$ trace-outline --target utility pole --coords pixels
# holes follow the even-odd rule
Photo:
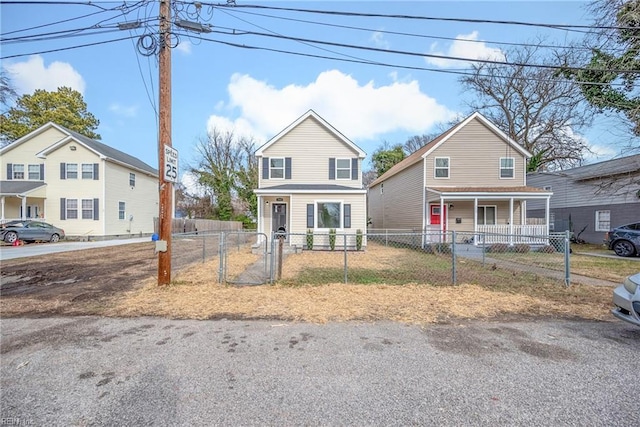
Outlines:
[[[171,280],[171,239],[173,212],[172,207],[172,182],[166,180],[165,171],[165,145],[172,147],[171,130],[171,32],[170,0],[160,0],[159,21],[160,40],[159,45],[159,135],[158,144],[159,166],[159,236],[161,241],[166,242],[166,250],[159,249],[158,254],[158,285],[168,285]]]

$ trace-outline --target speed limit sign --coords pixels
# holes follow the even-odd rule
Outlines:
[[[178,151],[168,145],[164,145],[164,168],[163,175],[165,181],[176,183],[178,182]]]

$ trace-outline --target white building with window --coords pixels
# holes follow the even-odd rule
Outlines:
[[[136,158],[56,124],[48,123],[27,135],[0,149],[0,169],[3,175],[0,184],[0,221],[4,222],[15,219],[40,219],[64,229],[67,236],[97,237],[152,233],[154,229],[153,219],[158,215],[158,177],[157,170]]]
[[[309,231],[316,235],[315,248],[326,246],[325,236],[333,229],[336,233],[349,236],[349,247],[353,246],[353,236],[359,231],[366,232],[366,193],[362,181],[362,165],[365,155],[363,151],[312,110],[310,110],[262,146],[256,151],[259,167],[258,188],[254,190],[258,200],[258,231],[269,236],[282,228],[289,233],[305,234]],[[290,245],[305,240],[297,236],[297,242],[287,241]]]
[[[558,231],[568,230],[590,243],[602,243],[607,232],[617,226],[631,223],[640,222],[640,155],[633,155],[555,172],[538,172],[528,174],[527,180],[530,184],[554,192],[550,202],[551,215],[553,219],[553,230]],[[544,206],[536,201],[527,205],[529,216],[541,216]]]

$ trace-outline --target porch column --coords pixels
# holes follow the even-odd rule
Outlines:
[[[510,239],[510,244],[511,246],[514,242],[514,237],[513,239],[514,229],[513,220],[514,200],[512,196],[509,200],[510,202],[510,214],[509,223],[510,227],[509,228]]]
[[[526,214],[526,200],[522,200],[520,201],[521,215],[521,225],[527,225],[526,223],[527,219]]]
[[[441,196],[440,201],[440,242],[444,242],[444,227],[445,217],[444,212],[445,214],[444,207],[444,200]]]
[[[3,195],[1,198],[0,196],[0,200],[1,214],[0,219],[3,220],[5,219],[5,198]]]
[[[26,215],[27,197],[25,196],[17,196],[21,198],[21,203],[22,211],[21,220],[25,220],[26,219]]]
[[[257,223],[257,232],[258,234],[257,239],[257,243],[260,243],[262,239],[259,233],[263,232],[262,231],[262,196],[258,195],[257,196],[257,214],[256,212],[257,218],[256,217]]]
[[[551,197],[547,196],[545,206],[545,213],[546,231],[545,235],[549,235],[550,221],[550,198]]]
[[[477,246],[479,238],[479,235],[475,234],[478,232],[478,197],[474,198],[474,213],[473,211],[474,219],[474,245],[476,245]]]

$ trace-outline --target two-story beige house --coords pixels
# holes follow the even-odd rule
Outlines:
[[[258,199],[258,232],[268,236],[282,228],[288,233],[305,234],[309,229],[315,234],[328,234],[330,229],[335,229],[337,233],[355,235],[357,230],[366,232],[366,192],[362,183],[362,163],[365,153],[311,109],[255,151],[259,166],[258,187],[255,191]],[[320,239],[316,239],[316,247],[324,244]],[[288,242],[295,245],[304,239],[298,238],[296,242]]]
[[[371,183],[368,190],[368,213],[371,222],[369,231],[382,229],[411,230],[425,233],[455,231],[471,233],[493,233],[505,235],[547,235],[551,192],[526,186],[526,166],[531,154],[477,111],[401,161]],[[546,207],[545,224],[527,225],[526,200],[543,200]],[[487,235],[487,241],[510,241]]]
[[[134,157],[54,123],[48,123],[25,136],[0,149],[0,169],[3,175],[0,184],[0,220],[4,222],[14,219],[38,218],[64,229],[67,236],[76,237],[99,237],[154,233],[154,217],[158,215],[158,171]]]

